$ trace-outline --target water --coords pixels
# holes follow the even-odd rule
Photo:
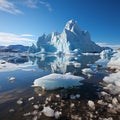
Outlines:
[[[2,119],[6,119],[6,120],[10,117],[9,116],[5,118],[5,114],[7,114],[11,108],[18,109],[16,103],[16,102],[19,98],[23,98],[26,100],[30,97],[34,96],[39,97],[36,95],[40,94],[45,95],[56,93],[56,92],[62,95],[63,99],[70,99],[69,95],[73,93],[74,94],[79,94],[81,95],[81,99],[86,99],[88,98],[95,99],[96,96],[95,93],[99,88],[98,84],[102,79],[105,75],[104,70],[100,70],[95,73],[91,76],[90,76],[83,74],[81,70],[84,68],[88,68],[94,64],[94,63],[100,59],[100,56],[95,55],[91,55],[85,56],[86,55],[74,56],[57,56],[45,55],[41,55],[38,57],[30,57],[22,56],[22,57],[18,54],[2,54],[1,52],[0,57],[0,107],[0,118]],[[77,85],[71,88],[63,89],[61,88],[56,90],[48,91],[44,91],[39,88],[40,87],[34,88],[30,86],[32,86],[35,79],[51,74],[52,73],[56,73],[61,74],[70,73],[74,75],[83,77],[86,79],[82,81],[83,85],[81,86]],[[15,81],[10,81],[9,78],[11,77],[15,77]],[[5,61],[9,61],[9,63],[7,62],[3,62]],[[17,113],[19,117],[19,115],[21,113]],[[16,119],[15,117],[11,119]],[[18,118],[21,119],[23,118]]]

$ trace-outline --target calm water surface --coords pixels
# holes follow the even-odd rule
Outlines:
[[[41,88],[34,88],[30,86],[32,86],[35,79],[54,73],[64,74],[69,72],[73,74],[73,75],[80,76],[85,78],[86,79],[82,81],[83,85],[79,87],[79,85],[76,85],[77,86],[77,90],[76,90],[75,86],[71,89],[71,88],[64,91],[66,92],[67,91],[68,93],[72,91],[75,93],[75,91],[77,91],[77,93],[81,94],[81,99],[86,99],[87,97],[91,98],[95,98],[93,91],[97,91],[99,88],[98,84],[106,74],[105,73],[102,69],[101,69],[90,76],[83,74],[81,70],[84,68],[89,68],[90,66],[93,70],[94,69],[93,64],[100,59],[100,56],[95,55],[91,55],[85,56],[86,55],[74,56],[59,56],[41,55],[38,57],[30,57],[22,56],[22,58],[19,54],[11,53],[13,54],[1,53],[0,56],[0,118],[1,118],[5,119],[3,114],[6,114],[13,106],[16,107],[17,105],[15,106],[16,101],[20,98],[28,99],[29,97],[36,96],[39,94],[49,94],[51,92],[56,92],[56,90],[48,91],[44,93],[41,90]],[[11,77],[15,77],[15,80],[11,81],[8,79]],[[7,117],[6,120],[8,119]]]

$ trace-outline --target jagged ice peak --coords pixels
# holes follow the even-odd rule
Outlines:
[[[37,43],[37,50],[35,51],[42,52],[44,49],[44,52],[49,53],[47,52],[52,53],[66,53],[64,54],[73,53],[75,49],[76,51],[77,49],[78,53],[85,52],[101,52],[102,48],[101,47],[97,45],[91,40],[90,35],[88,31],[81,30],[78,26],[77,21],[71,20],[69,20],[66,24],[63,30],[63,32],[59,33],[54,32],[48,35],[44,36],[44,35],[39,37]]]

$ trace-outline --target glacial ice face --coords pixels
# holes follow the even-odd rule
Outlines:
[[[37,45],[37,51],[44,53],[44,52],[49,53],[60,53],[69,54],[75,50],[76,50],[76,48],[79,53],[82,52],[101,52],[102,50],[102,48],[94,43],[95,42],[91,41],[90,35],[88,31],[84,31],[80,30],[78,26],[76,21],[72,20],[71,20],[69,21],[68,21],[63,30],[62,33],[57,33],[53,32],[52,34],[46,35],[44,34],[38,38]]]

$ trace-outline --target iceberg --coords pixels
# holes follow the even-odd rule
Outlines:
[[[92,41],[91,40],[90,35],[88,31],[84,31],[80,29],[79,28],[76,21],[72,20],[68,21],[63,30],[62,33],[60,33],[54,32],[48,35],[43,34],[43,35],[39,37],[37,43],[36,42],[36,47],[37,47],[35,51],[35,46],[32,45],[29,52],[34,52],[36,51],[40,53],[48,53],[61,54],[82,53],[80,52],[85,53],[87,52],[92,53],[96,53],[96,52],[98,53],[102,51],[103,49],[103,48],[99,46]],[[34,50],[31,49],[33,48]]]
[[[82,77],[76,76],[69,74],[60,74],[52,73],[52,74],[39,78],[34,80],[34,85],[32,86],[37,87],[41,87],[42,89],[49,90],[53,90],[59,88],[66,88],[76,86],[82,85],[83,84],[79,82],[82,80],[84,80],[84,78]]]

